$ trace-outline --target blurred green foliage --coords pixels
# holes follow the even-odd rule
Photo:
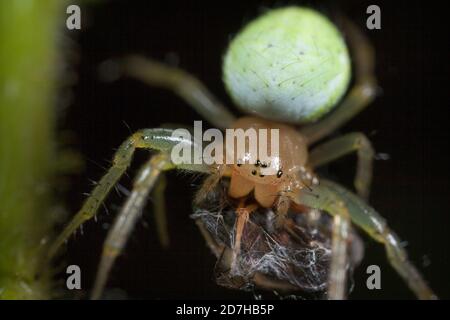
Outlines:
[[[54,205],[52,199],[52,180],[56,164],[55,121],[56,80],[61,60],[58,51],[58,40],[65,25],[65,0],[0,0],[0,7],[0,299],[43,299],[52,297],[51,269],[45,260],[45,246],[53,227]]]

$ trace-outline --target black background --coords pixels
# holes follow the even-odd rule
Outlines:
[[[449,165],[447,117],[448,99],[449,51],[441,2],[387,1],[239,1],[124,1],[98,1],[94,4],[82,3],[82,30],[66,33],[73,40],[71,65],[78,78],[72,89],[73,98],[59,123],[61,131],[69,131],[76,137],[71,146],[77,150],[85,161],[85,169],[69,177],[70,187],[67,197],[68,211],[77,212],[91,186],[90,179],[98,180],[109,165],[114,150],[134,129],[156,127],[167,122],[191,125],[201,117],[170,92],[151,88],[131,79],[121,79],[112,83],[100,82],[97,71],[99,64],[106,59],[136,52],[161,60],[175,54],[179,58],[181,67],[193,73],[237,114],[225,92],[221,79],[221,58],[230,38],[247,22],[268,8],[289,4],[307,4],[327,14],[341,11],[364,29],[367,5],[379,4],[382,14],[382,30],[364,30],[375,47],[377,55],[377,75],[383,94],[366,110],[341,129],[338,133],[361,131],[369,136],[378,152],[390,154],[390,160],[375,162],[375,174],[370,202],[386,218],[393,229],[407,242],[411,260],[417,265],[440,297],[450,299],[449,210]],[[109,295],[125,298],[253,298],[252,294],[224,289],[214,283],[212,271],[215,261],[190,218],[192,197],[200,182],[170,172],[167,193],[167,204],[171,244],[167,251],[159,247],[149,204],[124,253],[118,260],[108,281]],[[355,273],[355,286],[350,299],[405,299],[414,297],[387,262],[383,247],[364,237],[366,245],[365,259]],[[82,270],[82,285],[85,290],[91,289],[108,225],[124,198],[113,193],[106,203],[109,215],[102,209],[97,221],[85,223],[83,236],[77,236],[69,242],[65,263],[79,265]],[[338,181],[350,187],[354,172],[355,158],[349,155],[326,169]],[[378,264],[382,271],[382,290],[370,291],[366,288],[366,266]],[[121,184],[128,187],[135,172],[147,155],[141,151]]]

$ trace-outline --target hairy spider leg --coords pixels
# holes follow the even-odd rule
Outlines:
[[[160,153],[149,160],[141,169],[135,179],[131,193],[122,207],[113,224],[109,231],[106,239],[104,243],[99,267],[98,269],[94,287],[91,298],[96,299],[100,298],[112,267],[117,257],[123,250],[136,222],[140,217],[147,200],[149,193],[155,184],[161,172],[166,169],[171,167],[169,156],[164,153]]]
[[[374,71],[375,62],[374,55],[374,51],[368,40],[351,21],[343,18],[342,25],[350,47],[355,71],[355,83],[348,94],[336,109],[323,119],[316,123],[305,126],[301,128],[301,133],[305,135],[309,145],[313,144],[327,136],[359,113],[372,102],[377,93],[377,86]]]
[[[419,272],[408,259],[406,251],[402,246],[401,242],[397,236],[387,225],[386,221],[371,207],[356,195],[347,190],[343,187],[335,183],[325,179],[321,179],[320,186],[313,186],[313,193],[299,192],[296,197],[296,201],[313,208],[324,210],[334,216],[339,213],[334,210],[329,206],[335,203],[343,203],[347,209],[351,219],[354,223],[362,229],[371,237],[380,243],[384,244],[389,262],[419,299],[436,299],[437,297],[425,281]]]
[[[216,165],[215,167],[211,167],[212,172],[204,181],[200,189],[196,192],[194,200],[194,204],[201,203],[205,198],[215,187],[223,177],[231,177],[231,170],[229,166],[225,165]]]
[[[254,211],[258,209],[259,205],[255,203],[246,206],[245,203],[246,198],[242,198],[236,211],[235,233],[233,251],[231,267],[231,270],[237,271],[238,265],[237,265],[239,253],[240,253],[242,236],[245,226],[249,219],[249,215]]]
[[[172,136],[173,130],[167,129],[144,129],[138,131],[128,138],[119,148],[113,157],[112,166],[97,184],[90,196],[86,199],[82,207],[61,233],[50,247],[48,253],[50,259],[54,257],[60,247],[81,224],[93,217],[104,200],[130,164],[134,153],[137,148],[142,149],[150,149],[168,153],[178,143],[184,143],[191,144],[194,142],[182,138]],[[177,168],[193,171],[208,173],[210,172],[209,166],[200,164],[196,165],[182,165]]]
[[[367,201],[370,191],[370,187],[372,179],[374,151],[370,141],[363,133],[356,132],[344,135],[331,140],[319,145],[312,150],[309,156],[309,163],[313,168],[322,166],[348,154],[356,151],[358,159],[356,173],[354,181],[354,185],[358,195]]]
[[[200,114],[205,119],[218,128],[230,128],[235,121],[235,118],[230,111],[211,94],[205,86],[196,78],[183,70],[163,64],[153,60],[137,56],[131,56],[124,59],[124,70],[127,74],[140,80],[149,85],[169,89],[182,98]]]
[[[346,298],[347,269],[348,261],[348,240],[351,222],[348,211],[344,204],[340,202],[336,202],[334,207],[330,207],[330,211],[336,212],[333,219],[332,238],[332,248],[331,250],[332,254],[327,294],[329,299],[336,300],[342,300]]]
[[[158,180],[151,195],[153,200],[153,207],[158,238],[160,243],[163,248],[168,248],[170,243],[170,239],[169,234],[167,217],[165,203],[165,191],[167,184],[167,180],[164,173],[162,171]]]
[[[342,300],[346,298],[346,294],[348,255],[348,246],[351,222],[350,214],[345,202],[334,194],[326,194],[326,197],[318,191],[316,186],[312,186],[312,191],[306,192],[300,190],[291,195],[293,201],[300,205],[305,205],[311,208],[323,210],[329,212],[333,217],[331,257],[331,262],[328,280],[328,286],[327,295],[329,300]],[[303,201],[305,197],[308,201]]]

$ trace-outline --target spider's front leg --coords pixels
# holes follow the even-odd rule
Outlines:
[[[193,144],[193,142],[182,138],[173,136],[173,130],[167,129],[143,129],[130,136],[119,148],[115,154],[112,162],[112,166],[97,184],[90,196],[87,198],[82,207],[57,238],[49,249],[48,256],[50,259],[54,257],[63,243],[69,238],[80,225],[94,216],[106,197],[119,180],[131,162],[134,153],[137,148],[158,150],[162,152],[169,153],[174,146],[179,143]],[[192,165],[188,166],[180,166],[180,168],[190,170],[201,172],[209,172],[209,168],[204,165]]]
[[[139,148],[156,150],[161,151],[143,166],[134,182],[133,188],[130,194],[108,233],[104,246],[93,292],[92,299],[100,298],[109,273],[116,258],[121,253],[132,230],[146,202],[148,195],[154,186],[160,174],[164,171],[176,168],[205,173],[210,173],[209,166],[202,164],[188,164],[174,165],[170,159],[170,152],[175,145],[182,144],[189,147],[195,147],[194,142],[188,139],[173,134],[173,130],[167,129],[144,129],[135,133],[120,146],[113,159],[113,165],[97,185],[91,195],[85,202],[83,206],[49,249],[49,258],[54,256],[61,245],[82,223],[92,218],[108,194],[130,164],[135,150]],[[159,214],[163,214],[161,209]]]
[[[165,202],[165,196],[164,196],[167,183],[166,178],[164,173],[161,173],[152,193],[151,196],[153,199],[153,208],[155,217],[155,221],[158,237],[160,243],[163,248],[168,248],[170,241],[168,229],[168,225],[166,213]]]
[[[349,210],[345,202],[334,194],[328,193],[325,195],[317,192],[317,186],[314,186],[311,192],[298,191],[298,195],[291,195],[291,199],[298,205],[305,205],[312,208],[326,211],[333,215],[332,244],[331,250],[332,254],[328,282],[328,288],[327,295],[329,300],[342,300],[346,298],[347,275],[348,259],[348,243],[350,231],[351,219]]]
[[[145,205],[150,191],[153,187],[161,172],[168,169],[172,166],[168,155],[164,153],[160,153],[149,160],[141,169],[134,182],[132,191],[115,220],[110,230],[103,246],[100,264],[98,269],[94,287],[92,294],[92,299],[99,299],[107,280],[110,271],[116,258],[122,251],[131,232]]]
[[[312,194],[308,193],[299,193],[296,198],[298,202],[311,207],[327,211],[334,216],[336,212],[329,209],[329,204],[337,201],[344,204],[347,209],[352,221],[374,239],[384,244],[389,261],[392,266],[396,270],[419,299],[436,299],[437,297],[425,281],[420,273],[408,259],[407,254],[396,234],[387,226],[386,222],[374,209],[369,206],[361,199],[352,193],[337,184],[322,178],[320,185],[314,187]]]

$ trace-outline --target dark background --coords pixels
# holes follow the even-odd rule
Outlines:
[[[176,55],[180,66],[196,75],[237,114],[226,94],[221,79],[221,59],[230,38],[247,22],[268,8],[289,4],[307,4],[327,14],[342,12],[363,28],[375,47],[377,55],[377,75],[383,92],[369,108],[342,128],[339,132],[362,131],[370,137],[377,151],[391,155],[389,160],[375,162],[375,172],[370,203],[388,220],[390,225],[406,243],[410,257],[441,298],[450,298],[449,211],[449,162],[447,125],[449,58],[448,36],[444,36],[444,9],[439,7],[442,2],[384,1],[286,1],[282,2],[258,1],[129,1],[100,1],[95,4],[82,3],[82,30],[67,32],[73,41],[71,65],[78,78],[72,89],[73,98],[60,122],[61,131],[70,131],[75,138],[71,144],[85,160],[85,169],[68,177],[71,186],[66,197],[70,213],[76,212],[92,187],[90,180],[98,180],[109,165],[114,150],[132,131],[146,127],[155,127],[168,122],[190,125],[201,117],[170,92],[151,88],[131,79],[121,79],[112,83],[103,83],[98,76],[98,65],[106,59],[136,52],[161,60]],[[109,295],[125,298],[252,298],[253,294],[225,289],[216,285],[213,279],[214,258],[205,245],[190,216],[192,197],[200,182],[170,172],[167,193],[167,205],[171,243],[170,250],[163,250],[158,244],[150,204],[146,209],[122,256],[118,260],[108,281]],[[366,249],[365,259],[355,273],[355,286],[350,299],[406,299],[414,297],[388,263],[382,246],[365,237]],[[109,213],[102,209],[96,221],[85,223],[83,236],[77,236],[68,243],[67,263],[81,266],[83,289],[89,290],[93,282],[107,228],[124,197],[113,193],[106,203]],[[355,158],[349,155],[326,169],[338,181],[350,187],[354,172]],[[366,9],[369,4],[379,4],[382,14],[382,30],[365,30]],[[372,264],[380,265],[382,273],[382,290],[369,291],[366,287],[366,267]],[[120,182],[129,189],[131,179],[147,154],[140,151],[128,175]]]

